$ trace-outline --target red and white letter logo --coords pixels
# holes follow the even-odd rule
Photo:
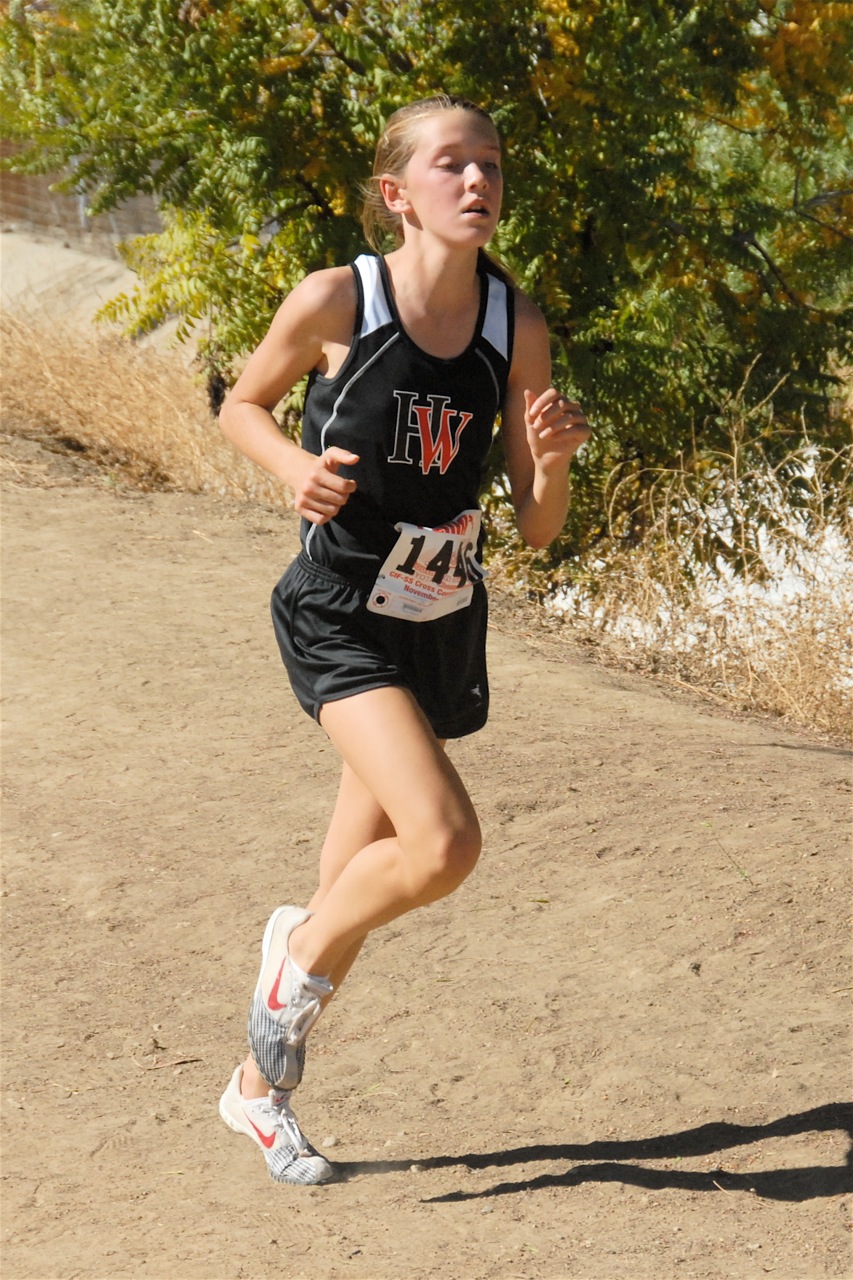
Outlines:
[[[450,397],[430,394],[426,404],[415,404],[417,393],[394,391],[398,406],[394,450],[388,458],[388,462],[413,465],[418,461],[410,456],[410,444],[413,440],[420,446],[420,464],[424,476],[435,466],[443,476],[458,452],[463,430],[471,420],[473,414],[449,408]]]

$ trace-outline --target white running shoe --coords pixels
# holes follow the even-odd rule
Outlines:
[[[273,913],[265,929],[262,946],[262,965],[248,1016],[248,1044],[261,1076],[274,1088],[292,1090],[300,1082],[304,1057],[303,1045],[306,1035],[321,1013],[323,998],[331,994],[333,987],[327,979],[295,972],[288,954],[288,943],[292,931],[310,917],[311,912],[294,906],[282,906]]]
[[[242,1063],[235,1070],[219,1104],[220,1115],[231,1130],[249,1136],[263,1151],[270,1175],[277,1182],[299,1185],[317,1185],[334,1177],[334,1169],[311,1145],[302,1133],[290,1106],[287,1092],[271,1090],[266,1098],[247,1100],[241,1096]]]

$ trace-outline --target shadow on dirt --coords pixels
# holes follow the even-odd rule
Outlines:
[[[645,1168],[629,1162],[689,1159],[771,1139],[824,1131],[844,1131],[853,1138],[853,1103],[832,1103],[761,1125],[741,1125],[724,1122],[711,1123],[674,1134],[624,1141],[612,1140],[578,1144],[544,1144],[486,1153],[434,1157],[416,1161],[419,1169],[428,1170],[458,1167],[473,1170],[554,1161],[585,1161],[561,1172],[504,1182],[476,1192],[456,1191],[433,1197],[425,1202],[449,1202],[485,1198],[547,1188],[574,1186],[590,1182],[618,1182],[651,1190],[671,1189],[691,1191],[746,1192],[765,1199],[798,1202],[853,1192],[853,1146],[844,1165],[755,1171],[748,1174],[726,1172],[722,1167],[704,1173],[670,1168]],[[336,1167],[342,1179],[411,1169],[413,1160],[390,1161],[342,1163]]]
[[[811,743],[791,743],[771,742],[766,745],[772,748],[798,752],[802,750],[840,756],[845,759],[853,758],[853,750],[843,746],[822,745]],[[755,746],[760,744],[749,744]]]

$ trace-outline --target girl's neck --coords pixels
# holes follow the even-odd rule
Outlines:
[[[406,245],[385,257],[399,317],[407,333],[426,353],[443,358],[453,358],[466,350],[474,335],[480,304],[480,282],[477,270],[477,252],[420,254]]]
[[[385,259],[398,304],[403,300],[409,307],[421,310],[425,313],[453,313],[470,307],[472,298],[479,295],[477,270],[478,262],[478,250],[453,251],[440,246],[429,249],[407,243],[387,255]]]

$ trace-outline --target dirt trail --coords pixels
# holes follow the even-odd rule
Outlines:
[[[296,546],[292,518],[188,495],[132,492],[30,442],[11,439],[4,502],[4,739],[3,1280],[311,1278],[486,1280],[809,1280],[850,1275],[849,941],[850,753],[767,721],[740,719],[632,676],[606,672],[498,606],[490,650],[494,712],[486,731],[452,749],[482,814],[487,852],[459,894],[374,936],[343,995],[314,1031],[297,1112],[306,1130],[341,1167],[339,1183],[302,1191],[273,1185],[256,1148],[221,1125],[216,1101],[243,1046],[245,1014],[267,913],[282,900],[307,898],[337,768],[332,750],[290,697],[267,619],[268,590]]]

